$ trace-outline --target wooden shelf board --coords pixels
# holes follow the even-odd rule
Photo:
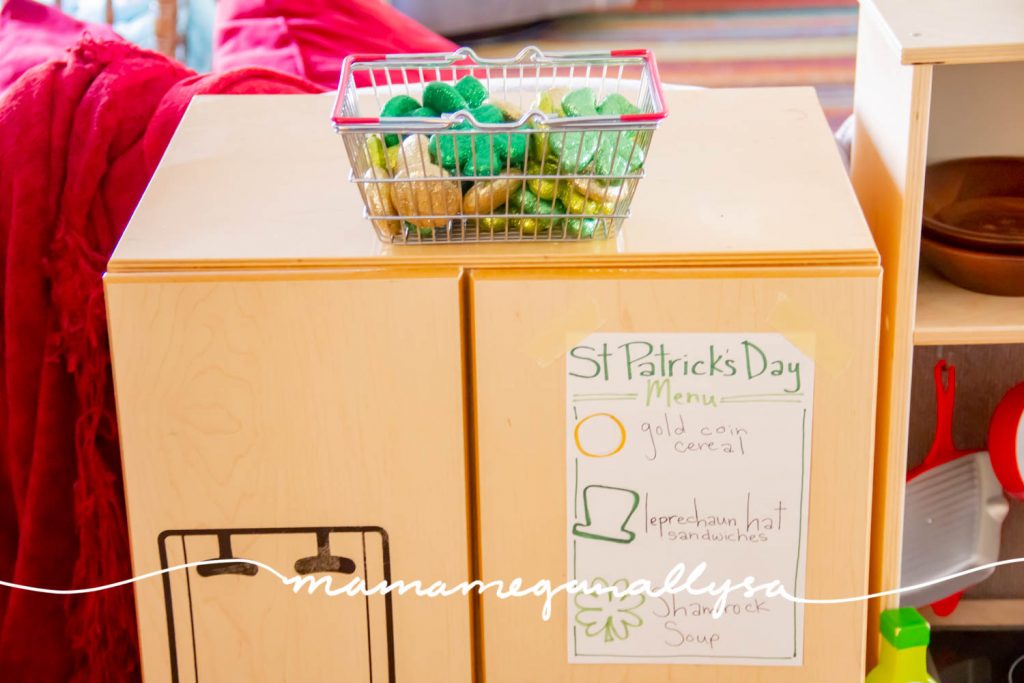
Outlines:
[[[922,346],[974,344],[1024,343],[1024,298],[994,296],[977,293],[955,286],[922,264],[919,280],[915,328],[913,337],[915,345]]]
[[[890,31],[892,39],[899,45],[902,64],[950,64],[1015,61],[1024,59],[1024,5],[1017,0],[905,0],[862,0],[862,7],[877,11]]]
[[[929,607],[921,610],[923,616],[937,629],[984,628],[1024,628],[1024,598],[1016,599],[964,599],[953,613],[946,617],[937,617]]]

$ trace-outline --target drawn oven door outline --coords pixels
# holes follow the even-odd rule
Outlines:
[[[305,590],[296,593],[272,574],[246,562],[224,562],[162,574],[172,683],[195,683],[228,680],[293,680],[297,670],[313,680],[337,679],[381,683],[395,681],[392,605],[390,594],[369,596],[327,595],[321,587],[312,596]],[[162,569],[200,560],[241,558],[259,561],[286,575],[331,576],[334,590],[360,577],[368,587],[391,581],[388,535],[383,528],[374,526],[342,527],[314,527],[194,529],[163,531],[158,538]]]

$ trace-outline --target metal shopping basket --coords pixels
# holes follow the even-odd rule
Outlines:
[[[436,243],[588,240],[614,237],[627,217],[654,131],[667,113],[654,55],[646,50],[548,54],[529,46],[512,59],[487,59],[466,48],[441,54],[353,55],[345,59],[332,118],[334,130],[342,136],[351,165],[350,180],[358,186],[368,218],[382,241],[393,243]],[[451,90],[432,81],[461,88],[471,75],[487,92],[481,103],[445,113],[423,108],[388,117],[389,103],[420,105],[420,101]]]

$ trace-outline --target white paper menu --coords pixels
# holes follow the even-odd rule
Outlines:
[[[777,579],[790,595],[804,595],[814,362],[781,334],[682,334],[596,333],[572,347],[567,356],[567,516],[568,578],[622,587],[645,578],[656,590],[676,564],[685,563],[688,572],[703,561],[707,568],[693,587],[730,580],[735,585],[752,575],[760,585]],[[803,607],[781,597],[731,595],[722,616],[713,617],[714,596],[682,593],[660,596],[568,595],[568,650],[570,663],[614,663],[798,665],[802,664]]]

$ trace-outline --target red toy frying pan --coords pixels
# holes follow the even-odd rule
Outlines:
[[[955,390],[955,368],[941,359],[935,366],[937,418],[935,439],[925,461],[908,473],[904,522],[901,585],[907,587],[938,580],[988,564],[998,559],[1002,523],[1008,512],[1008,504],[990,462],[989,452],[982,450],[957,450],[953,442],[952,430]],[[901,605],[917,607],[930,604],[937,615],[946,616],[955,609],[963,592],[992,573],[992,568],[902,593]]]
[[[1024,499],[1024,382],[1013,388],[1002,398],[993,415],[989,432],[989,447],[993,469],[1007,494],[1019,499]]]

